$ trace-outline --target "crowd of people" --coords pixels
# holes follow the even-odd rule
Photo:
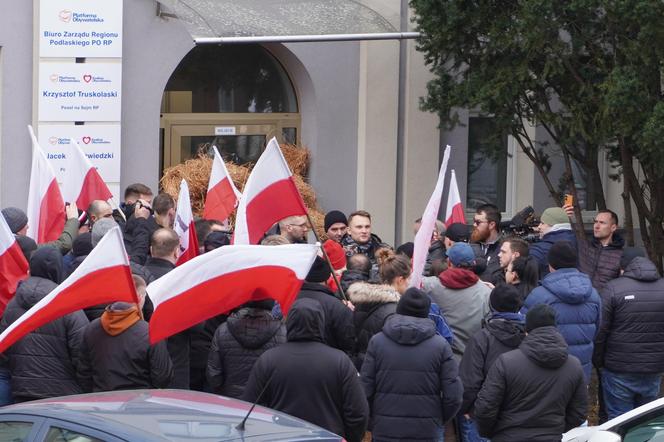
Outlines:
[[[100,200],[87,207],[83,223],[75,205],[69,205],[64,230],[55,242],[38,245],[26,235],[28,219],[22,210],[10,206],[1,211],[29,262],[29,277],[20,282],[0,321],[1,332],[37,303],[75,270],[108,231],[120,225],[140,303],[115,302],[71,313],[31,332],[0,355],[0,403],[5,404],[86,392],[149,388],[178,388],[205,391],[254,402],[300,417],[353,441],[361,441],[369,430],[374,441],[415,440],[443,440],[448,422],[460,441],[559,440],[562,433],[587,421],[590,376],[594,368],[600,383],[600,419],[611,419],[657,397],[664,366],[664,281],[641,248],[624,247],[616,214],[609,210],[598,211],[589,238],[578,238],[571,229],[570,208],[550,207],[540,215],[539,240],[533,243],[501,233],[501,213],[490,203],[476,208],[472,224],[435,222],[421,288],[408,286],[412,271],[413,243],[390,247],[373,232],[371,215],[362,209],[346,215],[336,210],[326,213],[324,227],[327,238],[287,315],[272,299],[252,301],[150,346],[147,328],[153,309],[145,286],[174,269],[181,250],[178,236],[173,229],[176,202],[164,192],[155,196],[145,184],[129,185],[119,210]],[[266,246],[307,242],[311,228],[305,215],[282,219],[261,241]],[[200,219],[195,222],[201,254],[231,244],[231,235],[224,222]]]

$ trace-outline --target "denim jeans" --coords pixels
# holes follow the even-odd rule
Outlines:
[[[457,417],[457,421],[459,432],[459,442],[487,442],[490,440],[480,437],[475,423],[472,419],[466,418],[464,415],[460,414]]]
[[[10,405],[10,404],[14,403],[12,395],[11,387],[10,382],[11,378],[9,370],[4,368],[0,368],[0,406]]]
[[[602,369],[601,380],[605,406],[607,411],[608,419],[612,419],[631,410],[658,398],[662,374],[638,374],[620,373],[612,372],[606,369]]]

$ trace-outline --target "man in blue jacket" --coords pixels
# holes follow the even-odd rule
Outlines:
[[[550,304],[556,311],[556,325],[559,331],[569,346],[569,353],[577,357],[583,365],[586,382],[590,382],[591,363],[593,351],[593,341],[600,327],[601,305],[600,297],[592,285],[589,277],[575,268],[577,261],[577,254],[575,249],[568,241],[559,241],[552,245],[547,255],[550,273],[542,281],[542,285],[534,290],[526,299],[522,312],[525,315],[529,309],[539,304]]]

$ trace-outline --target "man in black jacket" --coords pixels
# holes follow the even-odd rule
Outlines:
[[[291,308],[287,320],[287,342],[262,354],[253,367],[243,395],[244,400],[260,404],[292,415],[308,421],[340,435],[350,442],[358,442],[362,440],[368,419],[368,405],[360,384],[358,374],[348,356],[342,352],[324,344],[325,315],[321,304],[311,299],[297,299]]]
[[[131,389],[162,388],[169,386],[173,373],[172,364],[164,341],[158,342],[153,346],[149,345],[148,324],[142,319],[141,310],[146,294],[145,282],[138,276],[132,275],[139,299],[139,305],[122,302],[117,302],[108,306],[101,317],[91,322],[85,330],[81,347],[81,359],[78,373],[81,384],[85,391],[91,392]]]
[[[167,228],[159,228],[152,235],[150,245],[150,255],[145,262],[145,266],[152,274],[157,279],[163,276],[174,268],[179,256],[180,248],[179,249],[180,241],[178,235],[173,229]]]
[[[427,294],[416,288],[409,288],[399,300],[395,314],[387,318],[381,332],[371,338],[362,369],[361,381],[371,407],[372,436],[374,441],[419,440],[441,440],[444,432],[444,424],[456,415],[462,400],[462,385],[458,375],[458,368],[449,345],[445,339],[436,334],[435,323],[428,317],[431,301]]]
[[[335,297],[334,293],[327,287],[325,283],[331,275],[330,267],[325,260],[317,256],[314,263],[303,284],[297,299],[309,298],[318,301],[322,306],[325,316],[325,327],[324,342],[330,346],[341,350],[347,353],[351,353],[355,345],[355,333],[352,312],[342,301]]]
[[[664,313],[664,280],[660,277],[654,264],[646,257],[642,249],[625,248],[620,263],[622,276],[607,283],[600,294],[602,298],[602,322],[595,343],[593,358],[594,365],[601,369],[601,381],[603,392],[603,399],[609,420],[657,398],[659,393],[661,379],[664,372],[664,324],[662,320]]]
[[[539,304],[528,311],[526,318],[526,336],[519,348],[500,355],[492,366],[475,402],[473,417],[478,426],[480,436],[490,438],[492,442],[511,441],[547,441],[560,440],[563,433],[583,423],[586,419],[587,405],[587,390],[583,370],[578,359],[568,354],[567,344],[556,328],[556,311],[549,305]]]

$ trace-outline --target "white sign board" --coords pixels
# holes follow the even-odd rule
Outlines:
[[[217,136],[232,135],[236,135],[236,130],[234,126],[222,126],[218,127],[215,127],[215,135]]]
[[[121,128],[119,124],[54,125],[46,124],[40,124],[38,128],[38,141],[52,163],[58,181],[61,182],[66,171],[66,160],[74,146],[70,142],[70,137],[74,137],[90,160],[93,166],[97,168],[100,175],[107,183],[119,182],[121,166],[120,162],[121,142]]]
[[[39,39],[40,57],[122,57],[122,0],[65,0],[61,1],[47,0],[40,0],[40,18]]]
[[[62,63],[41,61],[39,65],[38,116],[39,121],[121,121],[121,86],[122,64],[113,62],[105,63]]]

